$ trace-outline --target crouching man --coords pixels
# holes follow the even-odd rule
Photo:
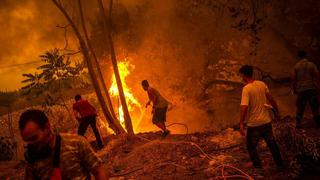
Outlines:
[[[147,108],[152,102],[152,112],[153,116],[152,118],[152,122],[161,129],[163,130],[163,132],[162,136],[165,137],[171,132],[166,128],[165,122],[166,120],[166,115],[168,108],[169,102],[155,89],[151,87],[150,86],[147,80],[143,80],[141,84],[143,89],[147,92],[149,99],[148,103],[146,105]]]
[[[79,135],[67,134],[53,134],[47,116],[41,110],[28,110],[21,114],[19,122],[19,127],[22,138],[27,144],[27,150],[25,153],[25,158],[27,163],[25,179],[36,180],[34,179],[48,180],[77,179],[90,179],[90,172],[94,175],[95,179],[102,180],[108,179],[105,168],[104,168],[101,160],[95,153],[85,138]]]
[[[240,132],[243,136],[245,135],[244,128],[244,121],[247,117],[247,127],[246,139],[247,149],[249,153],[250,158],[255,168],[262,168],[261,163],[257,150],[257,146],[260,139],[264,139],[268,146],[272,154],[274,160],[278,167],[282,169],[283,167],[283,161],[277,144],[274,137],[271,123],[272,119],[265,104],[269,102],[275,111],[275,115],[279,118],[279,113],[277,105],[270,93],[265,83],[261,81],[253,80],[253,67],[249,65],[243,65],[239,71],[243,79],[246,84],[243,88],[242,92],[241,105],[240,130]]]

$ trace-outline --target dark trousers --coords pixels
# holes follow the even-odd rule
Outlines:
[[[247,131],[247,135],[246,139],[247,149],[249,153],[250,158],[253,163],[254,167],[261,167],[261,161],[260,159],[256,148],[260,139],[263,138],[266,142],[270,150],[274,160],[277,165],[278,166],[282,166],[283,163],[281,155],[277,144],[273,135],[271,122],[267,124],[256,127],[248,127]]]
[[[313,114],[313,118],[319,126],[320,124],[319,105],[318,94],[316,90],[307,90],[298,94],[298,96],[296,102],[297,109],[296,116],[297,124],[300,125],[303,118],[303,116],[307,102],[310,106]]]
[[[78,134],[82,136],[84,136],[85,133],[89,125],[90,125],[95,135],[97,143],[99,147],[103,146],[103,144],[98,130],[96,124],[96,116],[88,116],[86,117],[85,117],[80,120],[80,124],[78,130]]]

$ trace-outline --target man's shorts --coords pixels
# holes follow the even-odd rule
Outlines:
[[[166,120],[166,114],[168,107],[163,107],[165,108],[155,108],[155,111],[152,118],[152,122],[155,124],[160,123],[164,123]]]

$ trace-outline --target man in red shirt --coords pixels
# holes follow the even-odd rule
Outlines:
[[[89,125],[90,125],[95,135],[98,146],[99,149],[103,148],[103,144],[98,130],[96,124],[96,117],[97,115],[96,110],[87,100],[83,100],[81,96],[79,94],[75,96],[75,101],[77,101],[73,104],[73,108],[74,114],[76,118],[79,122],[78,134],[84,136],[85,133]]]

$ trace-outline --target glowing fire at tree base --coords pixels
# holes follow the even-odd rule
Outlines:
[[[128,87],[125,79],[130,73],[129,67],[130,68],[134,68],[134,66],[130,64],[128,60],[126,59],[123,61],[118,63],[118,66],[121,80],[128,107],[129,113],[132,112],[134,107],[138,107],[141,113],[139,120],[136,123],[133,119],[133,124],[134,124],[138,125],[140,122],[144,113],[144,109],[142,112],[141,107],[141,105],[137,99],[134,96],[130,88]],[[110,96],[118,100],[118,107],[113,108],[118,110],[117,115],[117,117],[123,127],[125,126],[124,117],[122,106],[119,101],[119,93],[115,77],[113,74],[112,79],[112,83],[110,89],[109,87]],[[137,127],[136,125],[135,128]]]

